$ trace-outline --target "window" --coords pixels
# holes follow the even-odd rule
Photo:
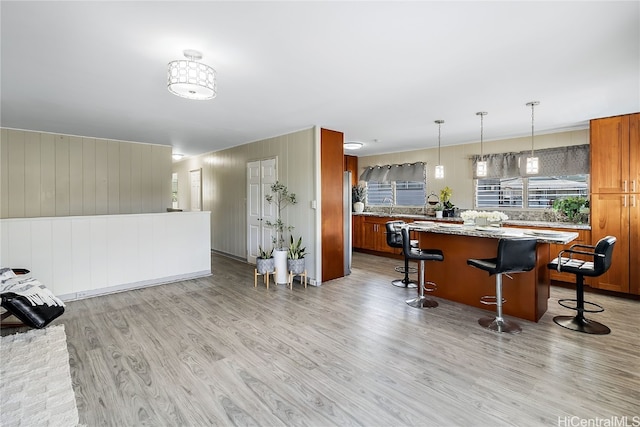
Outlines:
[[[396,205],[407,206],[424,206],[426,197],[425,188],[425,182],[407,181],[395,181],[395,196]]]
[[[391,204],[395,206],[424,206],[426,198],[425,182],[405,181],[383,182],[369,181],[367,184],[367,205],[372,206],[387,206]]]
[[[475,181],[475,208],[508,208],[541,209],[551,207],[556,199],[573,196],[588,197],[589,164],[589,144],[577,145],[537,150],[536,154],[540,159],[540,173],[535,175],[526,174],[525,166],[525,158],[530,155],[530,151],[525,151],[518,153],[498,153],[482,156],[484,160],[488,162],[488,177],[481,178],[474,175]],[[472,156],[473,171],[481,156]]]
[[[523,199],[523,178],[513,178],[501,179],[495,178],[493,179],[478,179],[476,182],[476,194],[475,207],[480,208],[505,207],[514,207],[521,208]]]
[[[426,202],[426,183],[425,168],[426,166],[424,162],[412,163],[367,167],[360,177],[360,180],[367,182],[367,191],[366,204],[370,206],[408,206],[406,207],[424,206]]]
[[[528,178],[528,208],[543,208],[552,207],[554,199],[574,196],[579,196],[588,197],[588,174],[580,174],[582,175],[547,177],[532,177]]]
[[[378,206],[388,204],[393,200],[393,195],[392,184],[389,182],[385,182],[369,181],[367,183],[366,204],[370,206]]]
[[[522,208],[548,208],[552,206],[555,199],[572,196],[581,196],[588,197],[588,174],[578,174],[576,175],[518,178],[508,178],[476,179],[476,191],[475,208],[503,208],[507,207]]]

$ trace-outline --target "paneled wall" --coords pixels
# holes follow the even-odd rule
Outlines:
[[[422,161],[427,163],[427,193],[433,192],[437,194],[445,186],[449,186],[454,191],[451,200],[453,204],[460,208],[469,209],[473,207],[473,196],[474,186],[470,156],[481,153],[479,141],[467,144],[441,147],[441,161],[445,168],[445,179],[435,179],[434,170],[438,160],[438,152],[437,147],[428,149],[358,157],[358,175],[360,175],[366,167],[377,165],[411,163]],[[589,144],[589,130],[580,130],[563,132],[535,136],[535,148],[539,149],[584,144]],[[531,149],[531,137],[525,137],[483,142],[483,154],[509,152],[517,152]]]
[[[311,253],[316,244],[315,226],[316,212],[311,206],[311,201],[315,199],[314,182],[316,158],[314,153],[315,129],[311,128],[250,143],[224,150],[203,154],[174,163],[173,172],[178,173],[178,207],[187,211],[190,206],[189,171],[202,167],[202,178],[203,210],[211,212],[211,249],[243,259],[247,258],[246,172],[247,162],[267,158],[278,157],[278,179],[287,185],[289,190],[297,194],[298,203],[287,208],[283,214],[283,221],[294,226],[294,236],[302,236],[306,247]],[[309,276],[314,277],[316,253],[307,257],[306,265]]]
[[[11,218],[70,216],[164,212],[171,204],[171,146],[166,146],[9,129],[2,128],[0,134],[0,218]]]

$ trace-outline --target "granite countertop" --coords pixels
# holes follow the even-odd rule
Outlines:
[[[583,230],[590,230],[591,228],[589,224],[580,224],[564,222],[527,221],[525,220],[508,220],[503,222],[503,225],[508,225],[529,227],[536,228],[553,228],[560,229]],[[414,214],[391,214],[384,212],[369,212],[355,213],[355,212],[351,215],[372,216],[385,217],[402,219],[404,218],[423,221],[431,221],[446,222],[461,223],[464,221],[459,217],[454,217],[436,218],[431,216]]]
[[[534,229],[513,228],[505,227],[477,227],[473,225],[466,225],[445,223],[439,222],[420,221],[419,224],[409,225],[412,230],[424,232],[488,238],[499,239],[503,237],[533,237],[542,243],[565,244],[569,243],[578,237],[578,233],[570,231],[565,232]]]

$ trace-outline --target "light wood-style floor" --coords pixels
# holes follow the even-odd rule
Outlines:
[[[214,254],[211,277],[67,303],[67,311],[56,323],[66,324],[73,382],[81,423],[91,426],[210,426],[321,426],[344,425],[379,426],[541,426],[569,425],[567,420],[640,416],[640,302],[603,295],[589,295],[589,299],[605,306],[606,312],[590,316],[612,328],[610,336],[593,336],[565,330],[551,322],[554,315],[572,313],[556,304],[557,298],[574,296],[571,290],[553,287],[549,310],[539,323],[520,321],[524,331],[518,335],[501,335],[482,329],[476,320],[489,312],[440,299],[436,309],[413,309],[403,302],[416,292],[390,285],[398,261],[356,253],[352,275],[305,289],[297,283],[292,291],[283,286],[253,287],[253,266]]]

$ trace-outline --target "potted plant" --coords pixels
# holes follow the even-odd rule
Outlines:
[[[306,248],[302,246],[302,237],[299,237],[296,242],[291,234],[289,247],[287,253],[287,263],[288,271],[294,274],[298,274],[302,273],[305,269],[305,261],[304,257],[306,254]]]
[[[570,197],[554,199],[553,208],[556,212],[562,213],[569,221],[577,223],[588,222],[589,209],[589,202],[586,197],[578,196],[570,196]]]
[[[443,218],[443,213],[444,207],[441,203],[437,203],[434,208],[436,216],[436,218]]]
[[[275,280],[277,284],[282,284],[287,283],[287,248],[285,245],[285,238],[284,233],[292,231],[294,227],[290,225],[286,225],[282,220],[282,213],[285,208],[290,205],[295,205],[297,201],[295,193],[290,193],[285,185],[277,181],[270,186],[271,193],[265,196],[267,203],[275,203],[276,207],[276,222],[265,221],[265,225],[269,227],[273,227],[275,231],[275,236],[273,236],[275,266],[276,268],[276,276]]]
[[[454,215],[455,205],[452,204],[450,200],[452,193],[452,189],[446,185],[440,192],[440,201],[443,207],[443,217],[453,217]]]
[[[352,187],[352,199],[354,212],[359,213],[364,212],[364,204],[366,193],[366,187],[362,185],[356,185]]]
[[[265,197],[268,203],[276,203],[276,222],[266,221],[265,224],[270,227],[274,227],[276,234],[273,238],[273,242],[277,250],[286,250],[284,232],[293,230],[294,227],[289,225],[285,225],[282,220],[282,211],[289,205],[295,205],[297,201],[295,193],[290,193],[285,185],[277,181],[270,186],[271,194],[266,195]]]
[[[273,248],[265,251],[260,245],[259,248],[258,256],[256,259],[256,268],[259,274],[271,273],[271,272],[275,271],[275,261],[273,255]]]

